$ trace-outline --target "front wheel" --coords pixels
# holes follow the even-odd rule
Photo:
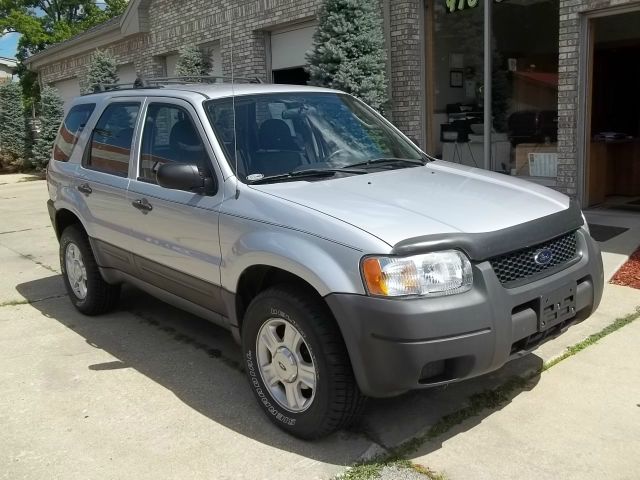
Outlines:
[[[324,302],[314,294],[292,286],[273,287],[259,294],[248,307],[243,324],[242,336],[247,375],[252,389],[262,409],[274,423],[294,436],[305,439],[319,438],[348,425],[360,411],[364,400],[355,381],[346,348],[336,324]]]

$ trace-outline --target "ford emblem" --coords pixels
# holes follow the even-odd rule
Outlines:
[[[534,261],[539,265],[546,265],[550,263],[552,261],[553,257],[553,252],[549,249],[544,249],[539,251],[534,254]]]

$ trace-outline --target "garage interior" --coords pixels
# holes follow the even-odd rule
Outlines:
[[[596,18],[590,21],[592,46],[589,56],[587,72],[591,80],[587,98],[587,121],[585,126],[587,135],[587,183],[588,205],[619,209],[640,211],[640,28],[640,11]]]

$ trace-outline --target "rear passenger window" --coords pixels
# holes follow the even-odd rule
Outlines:
[[[135,124],[140,107],[140,103],[113,103],[107,107],[101,116],[93,132],[90,151],[86,161],[86,167],[115,175],[126,177],[128,173]]]
[[[208,158],[201,138],[187,111],[175,105],[167,104],[153,103],[148,106],[142,140],[141,159],[138,179],[151,183],[156,183],[156,176],[157,170],[163,163],[183,163],[196,165],[201,172],[208,172]]]
[[[60,129],[54,145],[53,157],[55,161],[67,162],[70,158],[78,139],[90,116],[95,108],[95,104],[81,104],[73,107],[68,113]]]

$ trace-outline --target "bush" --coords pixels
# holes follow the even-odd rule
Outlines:
[[[28,167],[26,159],[26,149],[27,135],[25,121],[25,112],[22,99],[22,93],[19,83],[12,82],[0,87],[0,169],[14,170],[26,167]]]
[[[179,77],[195,77],[206,76],[210,70],[210,66],[203,54],[195,45],[187,45],[180,48],[179,53],[179,57],[176,64],[175,75]]]
[[[314,37],[314,47],[307,57],[312,85],[334,88],[350,93],[358,97],[375,109],[382,110],[388,100],[386,70],[386,58],[382,20],[379,10],[379,2],[368,0],[325,0],[319,14],[319,25]]]
[[[33,159],[34,167],[39,170],[45,167],[51,157],[51,154],[59,126],[63,118],[63,100],[56,89],[46,86],[41,90],[41,111],[40,120],[41,126],[40,133],[35,142],[33,149]]]
[[[105,51],[96,50],[91,59],[84,83],[85,87],[83,93],[92,93],[96,91],[106,90],[110,87],[118,83],[119,79],[117,73],[117,64],[115,58],[109,53]]]

